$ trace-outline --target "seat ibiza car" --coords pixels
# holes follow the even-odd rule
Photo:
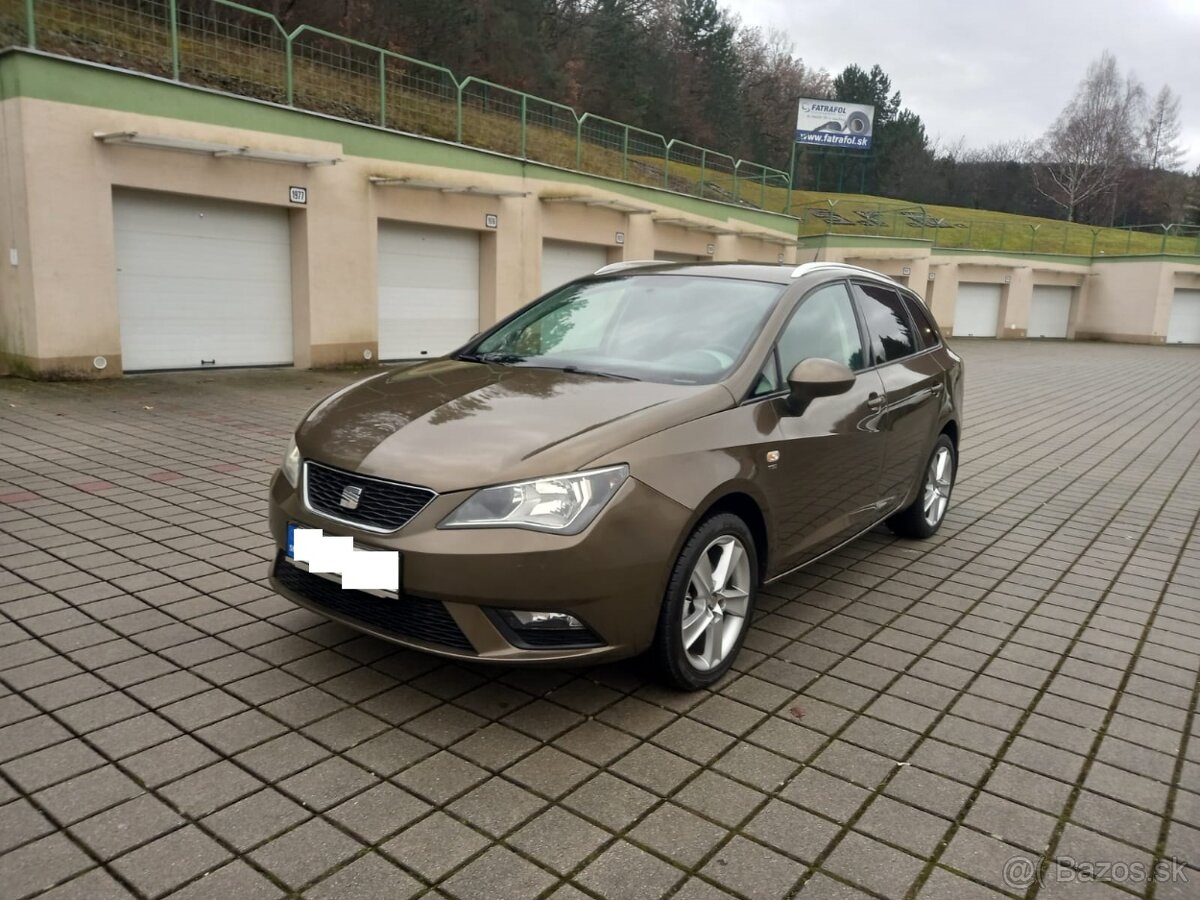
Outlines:
[[[563,286],[513,314],[448,356],[376,374],[321,401],[302,420],[270,489],[270,524],[278,549],[270,580],[281,594],[332,619],[400,644],[454,657],[512,663],[582,664],[649,651],[668,682],[690,690],[713,682],[729,668],[746,636],[760,587],[830,552],[882,522],[904,537],[929,537],[943,522],[954,481],[961,421],[962,367],[919,297],[893,281],[854,266],[821,263],[793,266],[622,263]]]

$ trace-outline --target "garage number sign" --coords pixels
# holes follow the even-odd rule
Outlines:
[[[306,187],[300,186],[291,186],[289,189],[289,201],[296,204],[306,204],[307,200],[307,191]]]
[[[875,107],[838,101],[802,98],[799,102],[795,141],[801,144],[863,150],[871,149]]]

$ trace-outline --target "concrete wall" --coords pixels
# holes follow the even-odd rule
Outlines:
[[[47,377],[112,377],[122,373],[113,225],[113,191],[131,189],[192,195],[290,208],[295,365],[304,367],[355,363],[378,353],[377,239],[379,221],[392,220],[472,230],[480,233],[480,325],[486,326],[540,294],[542,241],[547,237],[603,246],[610,261],[653,258],[655,251],[689,253],[716,259],[794,260],[794,247],[780,247],[794,235],[794,219],[765,214],[777,227],[763,227],[734,206],[686,198],[690,208],[681,212],[676,195],[644,190],[649,199],[635,201],[594,177],[569,186],[532,166],[501,174],[348,154],[342,144],[209,123],[23,97],[0,100],[8,177],[0,187],[0,245],[17,249],[17,265],[5,261],[0,280],[0,350],[12,371]],[[288,165],[100,142],[94,134],[126,131],[339,159],[333,166]],[[370,175],[478,190],[467,194],[370,183]],[[306,205],[289,202],[290,186],[307,188]],[[92,366],[97,355],[108,360],[103,371]],[[583,205],[581,199],[623,206]]]
[[[923,242],[905,241],[906,246],[890,246],[883,238],[844,246],[827,245],[838,238],[834,235],[811,248],[802,245],[798,252],[798,259],[822,259],[862,266],[889,275],[924,296],[941,327],[952,336],[958,288],[961,283],[988,283],[1001,285],[1001,338],[1026,338],[1034,287],[1045,285],[1074,287],[1067,339],[1147,343],[1164,343],[1174,291],[1200,287],[1200,264],[1184,259],[1165,257],[1125,257],[1089,259],[1042,256],[1024,258],[1016,255],[936,250]]]
[[[1130,258],[1096,261],[1093,266],[1087,315],[1077,334],[1078,338],[1093,338],[1138,343],[1165,343],[1171,306],[1176,289],[1200,289],[1200,267],[1162,258],[1140,261]]]
[[[8,360],[25,348],[36,344],[37,338],[29,239],[28,208],[25,174],[26,155],[21,141],[20,108],[16,101],[0,101],[0,187],[0,375],[7,373],[10,367]]]
[[[1068,334],[1071,338],[1082,308],[1082,298],[1086,289],[1088,267],[1069,263],[996,257],[981,253],[955,256],[952,260],[933,255],[930,260],[927,298],[939,323],[948,333],[953,334],[958,287],[962,283],[995,284],[1001,286],[1000,327],[997,337],[1012,339],[1026,338],[1034,287],[1044,285],[1067,286],[1076,288]]]

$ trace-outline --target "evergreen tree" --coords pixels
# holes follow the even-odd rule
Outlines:
[[[846,102],[874,105],[875,109],[872,154],[873,182],[866,185],[868,189],[890,196],[904,196],[918,174],[932,164],[924,125],[916,113],[902,107],[901,92],[893,90],[890,78],[877,63],[868,72],[857,65],[850,65],[833,80],[834,99]]]
[[[687,68],[691,76],[685,88],[689,99],[688,108],[696,113],[693,133],[698,141],[720,147],[735,147],[741,136],[742,117],[738,96],[742,66],[736,50],[737,25],[715,0],[680,0],[678,14],[680,46],[687,59]]]

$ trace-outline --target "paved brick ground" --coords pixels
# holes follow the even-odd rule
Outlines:
[[[767,592],[737,670],[713,693],[676,695],[651,686],[637,662],[578,672],[475,669],[400,650],[294,608],[265,589],[264,487],[293,423],[307,406],[350,376],[285,372],[235,372],[145,377],[104,384],[0,384],[0,896],[109,897],[505,898],[918,897],[1200,897],[1200,551],[1195,530],[1200,500],[1200,351],[1091,345],[963,343],[969,371],[964,466],[946,526],[930,543],[898,541],[881,531]],[[1109,884],[1081,884],[1087,872],[1042,861],[1043,887],[1022,888],[1030,863],[1059,858],[1113,866]],[[1175,858],[1186,862],[1151,887],[1137,869]]]

